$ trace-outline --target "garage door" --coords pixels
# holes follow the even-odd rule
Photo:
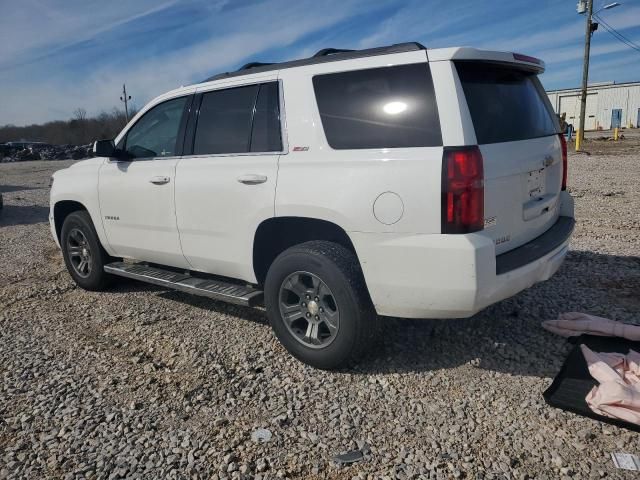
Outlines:
[[[580,107],[580,95],[560,96],[560,106],[559,110],[560,114],[566,113],[566,121],[571,124],[573,124],[575,129],[577,129],[579,125]],[[586,111],[585,130],[596,130],[597,99],[597,94],[588,94],[587,97]]]

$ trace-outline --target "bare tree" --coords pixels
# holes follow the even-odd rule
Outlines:
[[[71,142],[77,144],[83,144],[88,142],[89,140],[87,137],[87,114],[84,108],[78,107],[73,113],[73,119],[69,122],[70,124],[69,126],[73,132]]]
[[[85,109],[80,107],[73,112],[74,118],[76,120],[80,122],[84,122],[85,121],[87,117],[87,113]]]
[[[13,125],[0,125],[0,143],[24,139],[35,141],[41,141],[53,144],[69,144],[84,145],[94,140],[114,138],[122,128],[125,122],[125,112],[117,109],[107,112],[103,112],[94,117],[88,117],[84,109],[79,108],[74,111],[71,119],[66,121],[53,121],[42,124],[35,124],[18,127]]]

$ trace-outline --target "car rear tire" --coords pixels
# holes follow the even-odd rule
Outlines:
[[[113,277],[104,272],[104,265],[115,260],[107,254],[101,245],[89,214],[85,211],[77,211],[68,215],[64,221],[61,232],[60,242],[66,267],[77,285],[86,290],[95,291],[100,291],[105,289],[111,284]]]
[[[294,357],[307,364],[320,369],[337,369],[347,367],[359,360],[376,339],[379,321],[368,293],[360,266],[355,254],[339,244],[325,241],[312,241],[291,247],[279,255],[270,267],[265,282],[265,303],[270,323],[278,339]]]

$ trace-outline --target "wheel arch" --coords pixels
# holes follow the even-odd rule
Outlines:
[[[58,241],[60,242],[62,227],[65,220],[70,214],[76,211],[89,211],[84,204],[74,200],[62,200],[54,203],[53,213],[55,230]]]
[[[298,244],[313,240],[323,240],[338,243],[354,253],[357,259],[357,253],[349,236],[343,228],[332,222],[315,218],[305,217],[285,216],[287,217],[274,217],[263,221],[256,230],[253,243],[253,265],[254,273],[259,284],[263,284],[270,266],[278,255],[288,248]]]

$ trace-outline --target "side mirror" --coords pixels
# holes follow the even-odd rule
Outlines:
[[[93,148],[93,152],[95,157],[115,157],[117,152],[116,151],[115,144],[113,140],[99,140],[94,142]]]

